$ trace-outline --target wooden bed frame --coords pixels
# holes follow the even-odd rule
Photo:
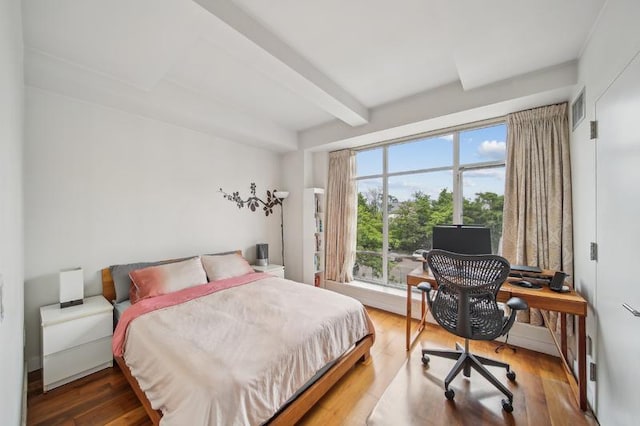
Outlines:
[[[364,362],[370,358],[370,349],[375,339],[375,331],[362,339],[351,349],[336,361],[334,365],[294,400],[287,405],[269,420],[268,424],[276,426],[283,425],[292,425],[305,415],[325,393],[358,362]],[[153,409],[145,394],[140,388],[137,381],[131,373],[123,358],[115,356],[115,360],[154,425],[158,425],[162,416],[161,411]],[[102,278],[103,296],[109,300],[115,300],[115,288],[113,279],[109,268],[104,268],[102,272]]]

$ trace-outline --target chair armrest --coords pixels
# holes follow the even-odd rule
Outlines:
[[[420,282],[422,283],[418,284],[417,288],[427,293],[428,294],[432,289],[432,287],[430,283],[428,282]]]
[[[524,300],[520,298],[516,297],[512,297],[505,303],[511,310],[510,314],[508,318],[505,322],[502,330],[501,335],[504,335],[508,333],[515,321],[516,317],[516,312],[520,310],[524,310],[528,308],[528,303]]]
[[[422,282],[416,287],[419,289],[423,292],[423,295],[426,295],[426,300],[430,310],[432,309],[432,303],[433,303],[431,291],[433,290],[435,291],[432,286],[429,282]]]
[[[528,308],[528,303],[524,300],[518,297],[511,297],[506,303],[506,304],[510,309],[515,310],[524,310]]]

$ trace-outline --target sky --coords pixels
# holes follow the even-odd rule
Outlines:
[[[434,138],[422,139],[389,146],[388,151],[388,173],[428,168],[453,165],[453,135],[447,135]],[[460,165],[505,159],[506,124],[500,125],[460,132]],[[452,170],[445,171],[389,177],[389,193],[402,201],[412,198],[412,194],[419,190],[435,198],[444,187],[452,191]],[[504,168],[469,171],[463,173],[463,197],[474,198],[476,193],[489,191],[499,194],[504,194]],[[382,147],[371,150],[358,152],[356,158],[358,176],[382,174]],[[382,178],[358,180],[358,192],[364,192],[373,187],[382,188]]]

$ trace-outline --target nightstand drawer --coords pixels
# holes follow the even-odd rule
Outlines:
[[[84,344],[64,351],[51,354],[44,357],[43,362],[43,382],[46,391],[51,388],[51,384],[57,385],[56,382],[67,379],[98,366],[112,361],[111,341],[111,337],[106,337],[99,340]]]
[[[46,326],[43,329],[43,355],[45,356],[89,342],[112,335],[112,312],[109,311],[76,319],[72,321],[63,322]]]

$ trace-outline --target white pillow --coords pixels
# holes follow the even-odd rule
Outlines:
[[[249,273],[254,272],[252,268],[246,260],[239,253],[232,253],[234,254],[222,255],[205,255],[201,256],[201,261],[208,278],[209,282],[224,279],[240,276]]]

